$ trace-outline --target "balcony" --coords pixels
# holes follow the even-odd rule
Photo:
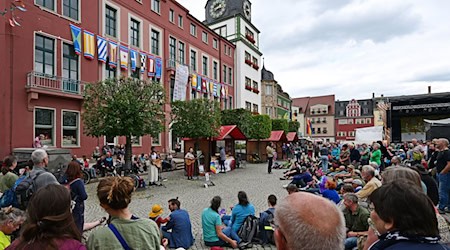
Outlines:
[[[26,87],[28,88],[30,92],[36,92],[44,94],[48,94],[52,93],[63,96],[72,97],[79,99],[83,98],[84,87],[86,83],[81,81],[41,73],[33,71],[27,74],[27,83]]]

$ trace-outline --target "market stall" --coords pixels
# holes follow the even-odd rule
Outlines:
[[[291,143],[294,143],[298,141],[299,140],[298,136],[296,132],[290,132],[285,136],[287,137],[287,141]]]
[[[272,142],[277,153],[281,158],[282,152],[282,144],[287,142],[287,138],[284,131],[272,131],[270,137],[266,139],[260,140],[249,140],[247,143],[247,150],[248,154],[247,157],[247,161],[252,162],[262,162],[267,160],[266,148],[269,142]]]

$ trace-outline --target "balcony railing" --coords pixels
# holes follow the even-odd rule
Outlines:
[[[27,87],[53,91],[61,93],[65,93],[77,95],[83,95],[85,83],[81,81],[45,74],[33,71],[33,72],[28,73],[27,78]]]
[[[171,69],[176,70],[177,63],[178,64],[180,64],[185,65],[189,67],[189,71],[191,72],[191,68],[190,66],[185,64],[185,63],[180,62],[179,60],[171,59],[167,59],[166,62],[166,69]]]

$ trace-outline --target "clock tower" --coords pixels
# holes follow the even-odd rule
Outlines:
[[[235,53],[235,70],[234,74],[235,94],[235,108],[244,108],[254,113],[261,113],[261,75],[260,68],[262,54],[259,49],[259,36],[260,32],[251,21],[252,11],[252,5],[250,0],[208,0],[205,9],[206,23],[210,28],[236,45]]]

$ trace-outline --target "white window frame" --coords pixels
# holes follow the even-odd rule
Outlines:
[[[163,29],[155,25],[150,25],[149,28],[149,47],[148,52],[153,55],[159,56],[163,58],[162,53],[163,55],[164,46],[163,48],[164,40],[164,36]],[[152,53],[152,29],[158,32],[159,32],[159,54],[156,54],[158,55]]]
[[[186,56],[187,52],[186,54],[187,45],[184,41],[180,40],[177,40],[176,45],[176,49],[177,53],[176,53],[178,58],[178,62],[185,65],[187,64],[187,60]],[[184,48],[183,55],[184,60],[185,61],[181,62],[180,54],[181,56],[180,51],[180,43],[183,44]]]
[[[36,115],[36,109],[43,109],[52,110],[54,115],[53,116],[53,135],[52,133],[53,139],[53,144],[49,146],[52,147],[56,147],[56,110],[55,108],[39,106],[35,106],[33,110],[33,137],[32,141],[34,142],[34,141],[36,137],[36,125],[35,121]]]
[[[209,77],[211,72],[212,72],[211,67],[211,59],[209,55],[202,53],[201,56],[201,74],[204,76]],[[206,57],[207,59],[207,70],[206,74],[204,74],[203,63],[203,57]]]
[[[58,52],[57,49],[57,42],[58,38],[52,35],[48,34],[44,32],[39,31],[35,31],[34,33],[33,40],[33,56],[32,54],[33,60],[33,70],[34,72],[36,68],[35,65],[35,58],[36,40],[36,35],[39,35],[44,36],[48,38],[50,38],[54,40],[54,49],[53,47],[54,53],[54,59],[53,57],[54,63],[54,75],[56,76],[58,71],[58,67],[57,62],[58,64],[57,57]],[[64,40],[62,41],[66,41],[68,40]],[[80,59],[79,61],[81,61]],[[62,69],[62,66],[61,67]]]
[[[197,26],[193,23],[191,23],[190,26],[190,34],[195,37],[197,37]]]
[[[158,6],[159,4],[158,9],[158,11],[156,11],[154,3],[155,0],[151,0],[151,9],[153,12],[159,14],[157,15],[161,15],[161,0],[158,0]]]
[[[58,1],[54,0],[52,0],[54,3],[54,10],[48,8],[44,6],[38,4],[36,0],[34,0],[34,5],[41,9],[42,10],[44,10],[59,15],[57,11],[58,9]],[[81,0],[80,1],[81,3]]]
[[[202,39],[203,43],[208,44],[209,38],[208,37],[208,33],[204,31],[202,31]],[[206,37],[206,42],[205,40]],[[207,36],[204,36],[205,35]]]
[[[217,50],[218,50],[219,46],[219,40],[215,38],[213,38],[213,48]]]
[[[61,148],[80,148],[81,146],[80,140],[81,126],[81,112],[76,110],[62,109],[61,110],[61,118],[60,116],[61,122]],[[63,142],[64,142],[64,129],[63,118],[64,112],[68,112],[77,113],[78,117],[77,122],[77,145],[71,145],[65,146]]]
[[[132,143],[132,147],[142,147],[142,138],[143,140],[142,136],[133,136],[130,138],[137,137],[139,141],[139,143],[137,144]]]
[[[173,9],[169,9],[169,22],[173,24],[175,23],[175,11]]]
[[[115,41],[119,41],[121,37],[121,13],[120,9],[121,10],[119,6],[107,0],[104,0],[102,7],[102,14],[103,12],[102,19],[102,23],[103,21],[102,28],[103,32],[102,33],[104,37],[111,38],[115,40]],[[117,37],[114,37],[106,34],[106,5],[108,5],[113,8],[116,9],[116,25],[117,25],[116,29],[117,33]]]
[[[117,145],[119,141],[119,137],[117,136],[115,137],[114,138],[114,143],[113,141],[114,145]],[[106,136],[103,136],[104,140],[103,141],[104,143],[102,144],[107,146]]]
[[[212,70],[211,75],[213,79],[220,82],[220,74],[221,70],[220,66],[219,61],[214,58],[212,61],[212,68],[211,68]],[[214,63],[216,63],[217,67],[216,76],[216,78],[214,78]]]
[[[76,23],[81,23],[81,1],[83,0],[78,0],[78,14],[77,19],[74,19],[65,15],[64,14],[64,5],[63,1],[65,0],[62,0],[61,5],[61,14],[62,12],[61,16]]]
[[[158,143],[154,143],[154,137],[151,137],[151,146],[159,146],[163,145],[161,143],[161,133],[159,133],[158,136]]]
[[[198,61],[199,55],[198,50],[196,48],[192,47],[190,47],[189,52],[189,68],[193,71],[198,72],[198,71],[199,66],[198,68],[199,59]],[[191,59],[192,53],[190,52],[194,51],[196,54],[196,66],[195,71],[192,67],[192,63]]]
[[[184,17],[182,15],[178,15],[178,21],[177,19],[178,23],[178,27],[182,29],[184,29]]]
[[[64,50],[64,43],[68,44],[73,45],[73,42],[71,41],[65,40],[61,40],[61,62],[59,70],[61,70],[58,72],[61,72],[61,77],[63,74],[63,67],[64,53],[63,48]],[[78,60],[78,79],[81,83],[81,57],[79,57]]]
[[[128,13],[128,44],[133,48],[142,49],[143,45],[143,29],[144,23],[142,19],[130,13]],[[132,34],[131,30],[131,26],[132,22],[131,19],[133,19],[139,22],[139,47],[135,47],[137,46],[131,44],[131,34]]]

